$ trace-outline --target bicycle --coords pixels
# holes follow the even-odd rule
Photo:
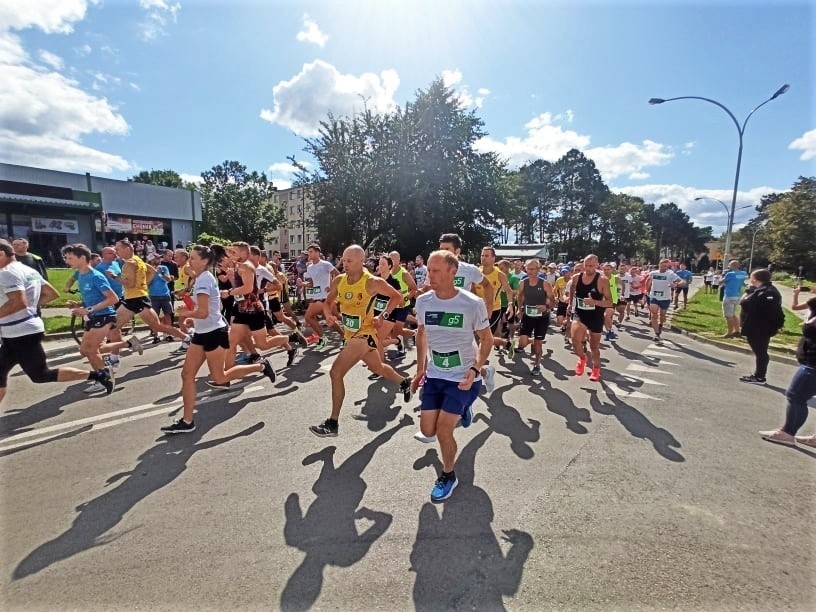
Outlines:
[[[81,344],[82,336],[84,333],[84,317],[72,314],[69,325],[71,336],[77,344]],[[126,328],[120,330],[123,337],[135,333],[136,321],[134,317]],[[84,306],[82,300],[78,301],[68,300],[67,307],[71,309]],[[68,290],[67,293],[74,295],[79,294],[79,290]]]

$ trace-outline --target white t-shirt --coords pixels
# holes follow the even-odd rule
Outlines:
[[[649,297],[658,300],[671,300],[671,284],[676,281],[682,280],[670,269],[663,273],[658,270],[654,270],[649,273],[651,281]]]
[[[721,285],[722,275],[718,273],[714,273],[712,276],[711,281],[713,286],[717,286]]]
[[[220,294],[217,281],[209,271],[205,271],[196,277],[192,293],[194,297],[203,294],[208,295],[208,316],[204,319],[195,319],[195,333],[200,334],[214,331],[220,328],[225,328],[227,324],[220,311],[221,307]]]
[[[27,307],[0,318],[0,338],[15,338],[44,332],[44,324],[42,320],[37,314],[37,308],[40,298],[42,284],[44,280],[37,271],[15,260],[0,271],[0,307],[8,302],[8,294],[14,292],[21,291],[25,292]]]
[[[305,287],[306,298],[310,300],[325,300],[328,294],[331,282],[331,277],[333,270],[335,270],[334,266],[326,260],[322,260],[315,263],[309,263],[307,270],[304,274],[304,280],[309,279],[313,280],[313,287]]]
[[[426,377],[457,382],[462,382],[469,368],[476,363],[478,347],[474,336],[474,332],[490,327],[486,307],[482,299],[469,292],[460,290],[455,297],[443,300],[437,297],[435,291],[430,291],[419,296],[416,301],[417,318],[419,325],[425,328],[429,351]]]
[[[427,267],[424,265],[421,266],[416,266],[414,271],[415,275],[415,280],[418,286],[424,286],[427,274]]]
[[[632,278],[630,274],[626,273],[618,276],[619,281],[620,280],[622,287],[619,287],[619,298],[626,299],[630,297],[631,285]]]
[[[460,261],[458,265],[456,276],[454,278],[454,285],[458,288],[471,292],[474,284],[478,284],[482,282],[484,277],[478,267],[468,263]],[[430,286],[430,278],[426,275],[424,286]]]

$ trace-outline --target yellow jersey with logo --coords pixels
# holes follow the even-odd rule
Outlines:
[[[179,276],[178,278],[179,282],[179,286],[178,291],[184,291],[190,288],[191,277],[186,273],[183,266],[179,268]]]
[[[139,257],[134,255],[129,262],[135,265],[136,270],[134,278],[135,280],[134,286],[130,288],[124,286],[124,298],[129,299],[148,296],[147,277],[147,266],[143,260]]]
[[[337,300],[341,316],[341,324],[344,331],[344,335],[347,340],[354,337],[369,336],[376,336],[376,329],[373,323],[374,314],[373,306],[376,295],[368,293],[366,286],[368,280],[374,276],[365,269],[360,279],[354,283],[349,282],[347,274],[341,274],[338,286],[338,296]]]
[[[555,294],[558,299],[562,301],[566,301],[565,297],[566,287],[567,281],[565,277],[561,276],[557,278],[554,284],[554,288]]]
[[[502,288],[500,280],[500,270],[495,266],[490,273],[484,272],[483,267],[479,265],[479,270],[487,280],[491,283],[494,295],[493,296],[491,312],[494,312],[501,309],[501,292]],[[475,287],[475,293],[484,299],[484,294],[485,288],[477,284]],[[489,299],[486,303],[491,303]]]

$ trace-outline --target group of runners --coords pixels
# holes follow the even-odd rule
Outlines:
[[[481,390],[493,393],[495,368],[488,363],[493,350],[506,352],[511,359],[531,345],[532,376],[540,375],[544,340],[551,326],[576,353],[575,375],[589,374],[590,381],[601,381],[601,340],[618,338],[613,328],[647,307],[655,341],[660,341],[667,310],[687,290],[689,275],[671,270],[666,259],[653,270],[601,262],[593,254],[570,266],[537,261],[497,261],[495,249],[484,246],[479,267],[460,260],[462,242],[457,234],[444,234],[426,262],[419,255],[409,273],[397,251],[371,256],[357,244],[344,249],[339,268],[322,258],[319,244],[311,244],[305,253],[307,263],[291,287],[278,253],[269,260],[259,248],[240,241],[228,246],[193,246],[163,255],[176,264],[177,278],[158,260],[149,265],[134,253],[132,243],[123,239],[96,256],[82,243],[63,248],[64,259],[71,268],[83,302],[68,302],[73,314],[86,318],[80,351],[92,370],[65,367],[49,369],[42,346],[44,327],[36,309],[59,295],[37,272],[16,261],[10,245],[0,240],[0,401],[5,394],[8,372],[17,363],[34,382],[89,380],[88,392],[113,393],[122,351],[144,352],[143,342],[134,336],[125,341],[120,330],[137,314],[155,335],[181,341],[171,354],[185,355],[181,373],[182,416],[161,429],[166,435],[195,431],[196,376],[206,361],[209,387],[228,390],[232,381],[255,374],[276,381],[276,372],[265,353],[277,348],[287,352],[286,366],[294,368],[299,347],[322,350],[332,329],[342,337],[342,346],[331,367],[331,412],[326,419],[308,429],[318,437],[336,437],[345,393],[344,378],[359,361],[365,363],[372,377],[392,381],[406,402],[421,389],[421,417],[417,440],[440,445],[443,467],[430,496],[436,502],[447,498],[456,486],[454,428],[471,425],[473,404]],[[385,348],[393,347],[399,359],[413,340],[417,351],[417,368],[413,375],[400,373],[387,363]],[[290,293],[306,295],[305,326],[291,309]],[[171,295],[167,281],[181,281]],[[176,309],[165,307],[176,299],[182,301]]]

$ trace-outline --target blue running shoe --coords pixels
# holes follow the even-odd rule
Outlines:
[[[453,491],[459,483],[455,476],[450,476],[440,475],[436,481],[431,493],[431,502],[437,502],[442,501],[450,497]]]
[[[461,418],[461,424],[463,428],[468,428],[471,424],[473,419],[472,406],[468,406],[465,410]]]
[[[236,356],[235,362],[237,365],[248,364],[250,361],[250,355],[242,352]]]

